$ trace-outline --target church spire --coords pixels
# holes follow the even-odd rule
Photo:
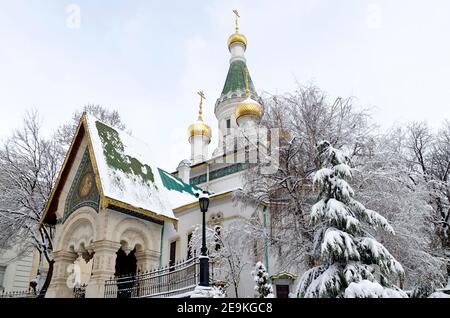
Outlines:
[[[240,22],[241,15],[237,10],[233,10],[234,18],[235,31],[228,39],[228,48],[231,55],[230,64],[221,95],[216,102],[214,112],[218,122],[218,146],[213,153],[213,155],[218,155],[223,152],[229,143],[233,143],[233,137],[230,131],[241,123],[246,126],[245,122],[258,122],[261,118],[263,112],[263,108],[248,70],[245,55],[247,47],[247,38],[241,33],[242,26]],[[239,124],[236,119],[239,119]],[[236,112],[238,107],[239,111]]]
[[[203,100],[206,99],[204,94],[202,90],[196,93],[200,96],[199,110],[198,113],[198,117],[196,122],[189,126],[188,130],[188,134],[189,138],[196,136],[204,136],[208,138],[209,140],[211,137],[211,129],[208,125],[204,123],[203,118]]]
[[[232,51],[232,47],[236,44],[243,46],[243,51],[244,53],[247,45],[247,40],[245,36],[243,34],[239,33],[239,29],[238,20],[240,17],[239,12],[236,10],[232,10],[235,15],[235,33],[232,34],[228,39],[228,46],[229,50],[233,53]]]
[[[191,145],[191,163],[194,164],[207,160],[208,154],[208,144],[210,143],[212,134],[211,128],[203,121],[203,100],[206,99],[203,91],[196,92],[200,96],[200,100],[197,121],[192,124],[188,127],[188,132],[189,142]]]
[[[243,97],[246,90],[246,82],[245,77],[248,76],[248,87],[250,94],[256,96],[256,91],[253,84],[247,69],[245,54],[247,46],[247,39],[239,30],[239,21],[240,15],[237,10],[233,10],[235,17],[235,32],[228,38],[228,47],[231,54],[230,66],[221,96],[221,100],[229,98],[229,96]],[[244,73],[247,72],[247,75]]]

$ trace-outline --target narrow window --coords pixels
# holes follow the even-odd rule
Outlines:
[[[177,242],[175,241],[170,244],[170,255],[169,266],[171,267],[175,265],[176,257],[176,248]],[[172,268],[171,270],[173,270]]]
[[[227,127],[226,131],[228,135],[229,134],[231,133],[230,129],[231,131],[231,119],[227,119],[226,122],[226,129]]]

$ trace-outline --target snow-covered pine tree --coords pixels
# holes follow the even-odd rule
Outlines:
[[[404,272],[402,267],[382,244],[376,241],[362,225],[374,228],[379,228],[394,235],[394,230],[385,218],[374,211],[365,208],[361,203],[354,199],[354,191],[347,182],[351,180],[352,172],[349,166],[349,158],[341,151],[332,147],[328,141],[321,141],[318,146],[319,159],[322,168],[315,173],[313,180],[314,187],[319,193],[319,201],[312,207],[310,216],[312,224],[317,226],[315,241],[315,247],[316,255],[320,255],[321,265],[315,267],[306,272],[302,277],[297,290],[298,297],[312,298],[325,297],[373,298],[388,297],[407,297],[406,293],[389,281],[394,276],[403,277]]]
[[[257,262],[256,266],[255,264],[255,269],[252,273],[255,283],[256,283],[255,288],[255,296],[258,298],[273,298],[273,288],[269,281],[269,276],[265,267],[262,262]]]

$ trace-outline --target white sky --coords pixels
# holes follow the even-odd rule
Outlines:
[[[234,1],[160,1],[135,0],[109,1],[98,0],[66,1],[0,0],[0,138],[5,138],[13,128],[18,127],[25,110],[35,107],[40,110],[45,131],[49,134],[61,123],[70,119],[73,111],[88,103],[100,104],[119,111],[124,121],[137,137],[144,140],[154,148],[155,160],[164,168],[171,170],[190,152],[185,128],[196,119],[198,101],[197,90],[203,89],[207,97],[205,121],[211,125],[215,134],[217,124],[213,112],[214,104],[222,89],[228,68],[229,53],[226,46],[227,37],[234,31],[233,8],[241,11],[240,29],[248,38],[247,62],[256,88],[273,93],[282,93],[294,90],[296,81],[303,83],[314,83],[329,93],[330,99],[352,95],[358,97],[358,104],[364,107],[374,107],[375,120],[384,127],[411,120],[427,120],[431,126],[439,126],[444,118],[450,118],[448,96],[450,92],[450,2],[401,0],[371,1],[352,0]],[[67,6],[72,3],[78,5],[81,10],[80,28],[69,28]],[[214,137],[210,151],[217,145]]]

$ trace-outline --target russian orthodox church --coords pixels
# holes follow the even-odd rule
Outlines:
[[[245,55],[248,39],[239,31],[236,19],[236,31],[228,38],[228,47],[231,57],[228,71],[223,89],[215,104],[214,111],[217,121],[218,144],[210,157],[209,152],[212,130],[203,120],[203,93],[199,91],[200,105],[197,120],[188,127],[188,139],[191,149],[191,156],[181,161],[174,172],[155,166],[151,158],[152,149],[146,143],[87,114],[82,116],[62,168],[47,205],[42,222],[56,227],[53,250],[54,266],[50,285],[45,297],[74,297],[74,290],[70,284],[75,274],[81,276],[81,284],[86,285],[85,297],[104,297],[121,275],[141,273],[162,273],[176,273],[178,264],[184,264],[194,257],[190,243],[193,231],[202,223],[202,214],[195,194],[204,190],[210,192],[210,206],[206,215],[208,227],[217,229],[224,228],[231,222],[258,214],[266,218],[270,210],[261,205],[241,204],[233,199],[233,194],[243,186],[243,173],[247,166],[246,161],[236,160],[243,151],[234,130],[249,131],[258,125],[264,113],[263,101],[258,95],[248,70]],[[254,297],[254,283],[251,273],[256,262],[263,261],[272,277],[276,297],[286,297],[292,290],[297,277],[287,272],[280,271],[268,252],[264,255],[253,255],[249,250],[248,265],[242,271],[238,292],[240,297]],[[176,296],[172,289],[187,291],[183,295],[189,295],[189,284],[180,287],[153,292],[153,296]],[[228,297],[235,296],[234,288],[227,288]],[[171,266],[167,272],[162,269],[167,265]],[[115,287],[114,296],[120,295]]]

